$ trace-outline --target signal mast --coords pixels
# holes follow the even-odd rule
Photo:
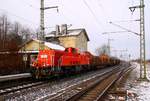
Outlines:
[[[146,62],[146,57],[145,42],[145,28],[144,13],[144,9],[145,5],[144,4],[144,0],[140,0],[140,5],[136,6],[129,7],[129,9],[130,9],[132,13],[136,10],[134,9],[138,9],[136,8],[140,9],[140,76],[139,80],[146,80],[147,81],[148,80],[147,77]]]

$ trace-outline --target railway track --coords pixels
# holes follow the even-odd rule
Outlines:
[[[90,86],[78,93],[66,100],[69,101],[101,101],[100,99],[105,92],[111,87],[113,83],[119,79],[120,79],[121,75],[124,75],[122,74],[126,72],[130,69],[132,68],[123,68],[125,69],[113,71],[110,75],[105,78],[101,80],[99,80],[95,83],[94,83]]]
[[[63,100],[61,101],[65,100],[71,96],[73,95],[71,94],[75,94],[86,88],[89,84],[90,86],[92,82],[96,82],[94,81],[100,77],[101,76],[107,76],[105,75],[106,73],[106,72],[102,74],[101,75],[92,77],[92,78],[77,82],[78,83],[69,86],[65,88],[60,90],[54,94],[51,94],[47,96],[43,96],[42,98],[35,100],[38,101],[44,101],[42,100],[52,101]]]
[[[25,89],[40,85],[45,84],[43,83],[47,83],[46,79],[45,82],[34,80],[28,75],[30,73],[25,73],[25,75],[23,74],[9,75],[5,76],[1,76],[0,79],[1,83],[0,81],[1,85],[0,83],[0,95],[8,94],[9,93],[14,92]]]
[[[31,79],[31,74],[29,73],[21,73],[23,74],[18,74],[10,75],[0,76],[0,95],[5,94],[3,93],[7,93],[13,91],[17,91],[15,90],[20,89],[24,87],[22,86],[27,87],[26,85],[28,85],[35,82],[38,82],[34,80],[34,82],[32,78]]]
[[[2,96],[6,94],[11,93],[24,89],[31,88],[31,87],[40,85],[44,83],[45,82],[35,80],[33,79],[32,78],[30,73],[25,73],[21,74],[9,75],[4,76],[0,76],[0,96]]]
[[[120,72],[110,75],[104,79],[100,82],[100,81],[95,83],[89,87],[79,93],[68,99],[66,100],[69,101],[98,101],[99,99],[105,92],[115,81],[116,79],[114,78],[119,77],[117,76],[121,73]]]
[[[56,80],[49,81],[44,83],[42,82],[38,84],[39,83],[32,84],[32,83],[27,86],[25,86],[25,85],[17,89],[10,91],[7,89],[8,92],[4,93],[6,92],[3,93],[6,100],[7,101],[16,100],[14,101],[25,100],[33,100],[37,101],[50,100],[59,100],[59,101],[64,99],[65,100],[66,100],[80,92],[84,89],[88,88],[87,87],[101,78],[101,80],[109,75],[110,75],[111,71],[113,71],[115,68],[116,70],[121,67],[119,66],[124,66],[124,64],[123,64],[113,67],[98,71],[94,71],[90,73],[84,74],[80,77],[71,78]]]
[[[61,90],[58,90],[60,91],[53,93],[55,94],[50,94],[42,97],[36,100],[37,101],[47,101],[45,100],[50,101],[62,101],[74,99],[73,97],[75,96],[79,96],[79,95],[84,93],[85,92],[90,88],[92,88],[93,84],[95,87],[95,83],[96,85],[97,83],[102,81],[108,77],[112,77],[111,76],[113,72],[111,71],[118,71],[119,67],[120,68],[120,64],[119,66],[113,67],[113,68],[102,73],[94,76],[93,77],[80,82],[80,81],[73,85],[71,85]],[[121,65],[122,67],[123,65],[123,64]],[[113,83],[115,81],[114,79]],[[110,82],[109,84],[111,85]],[[118,77],[118,74],[117,75]],[[103,83],[102,84],[103,86]],[[104,92],[104,89],[103,90]]]
[[[68,86],[68,85],[72,85],[70,84],[77,82],[75,81],[80,81],[80,78],[82,81],[82,78],[84,82],[85,79],[83,78],[90,78],[88,77],[93,76],[97,73],[95,72],[100,72],[98,71],[93,71],[88,73],[82,74],[83,77],[81,78],[77,76],[78,77],[71,77],[62,79],[54,80],[43,82],[37,82],[33,83],[32,79],[31,81],[28,81],[28,84],[26,81],[27,84],[22,83],[22,84],[18,86],[19,85],[11,87],[6,87],[6,89],[2,87],[2,89],[0,89],[0,100],[1,98],[3,99],[11,101],[11,99],[16,98],[14,99],[19,99],[19,101],[22,97],[21,96],[24,96],[25,96],[25,99],[26,98],[32,99],[35,100],[38,98],[34,97],[28,95],[28,93],[35,96],[36,95],[37,97],[40,95],[42,94],[40,93],[44,94],[42,91],[49,90],[50,88],[50,91],[46,91],[46,92],[50,92],[55,91],[54,89],[61,89]],[[20,98],[18,97],[16,96],[20,96],[21,97]],[[51,93],[52,95],[55,93]],[[64,82],[69,82],[67,83]],[[28,96],[30,97],[27,97],[26,96]],[[42,97],[39,97],[39,99],[40,98]],[[41,92],[39,91],[41,90]],[[58,85],[58,88],[57,87]],[[54,90],[51,90],[52,89]],[[36,94],[37,93],[37,95]]]
[[[23,74],[18,74],[10,75],[0,76],[0,91],[2,89],[14,87],[16,86],[25,84],[33,82],[33,80],[30,73],[21,73]]]
[[[2,95],[10,93],[24,89],[30,88],[34,86],[38,86],[39,85],[44,84],[44,82],[32,82],[28,83],[16,86],[10,87],[11,88],[0,89],[0,95]]]
[[[115,82],[107,91],[100,99],[99,101],[108,101],[112,100],[110,101],[114,100],[112,101],[119,99],[117,98],[123,99],[120,101],[126,101],[127,97],[127,90],[123,88],[125,83],[127,79],[127,77],[131,71],[137,67],[138,66],[132,63],[132,65],[128,68],[123,71],[122,72],[121,74]]]

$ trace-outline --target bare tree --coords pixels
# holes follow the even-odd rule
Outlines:
[[[22,44],[22,43],[27,41],[31,39],[33,35],[36,36],[35,32],[30,28],[28,28],[24,26],[17,22],[11,23],[7,16],[6,15],[2,15],[1,17],[0,15],[0,51],[16,51],[18,50],[18,46]]]
[[[0,15],[0,41],[1,45],[0,43],[0,49],[4,51],[6,46],[5,45],[7,39],[6,35],[7,37],[9,23],[8,20],[7,16],[6,15],[2,15],[1,17]]]

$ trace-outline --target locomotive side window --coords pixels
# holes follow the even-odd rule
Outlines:
[[[31,55],[30,58],[32,60],[36,60],[37,59],[37,55]]]
[[[72,53],[77,53],[76,49],[74,48],[72,48]]]
[[[30,64],[31,64],[37,60],[37,55],[31,55],[30,58],[31,62],[30,60]]]
[[[66,47],[65,52],[68,52],[68,48],[67,49]]]
[[[67,48],[66,47],[65,52],[73,53],[77,53],[77,50],[74,48]]]

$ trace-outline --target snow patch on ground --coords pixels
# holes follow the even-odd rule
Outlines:
[[[141,82],[137,80],[139,77],[140,65],[136,63],[133,64],[138,66],[132,71],[132,72],[128,80],[127,79],[127,83],[126,87],[128,90],[129,96],[127,97],[129,97],[128,101],[150,101],[150,82]],[[147,66],[148,70],[148,76],[147,76],[149,79],[150,75],[150,65]]]

